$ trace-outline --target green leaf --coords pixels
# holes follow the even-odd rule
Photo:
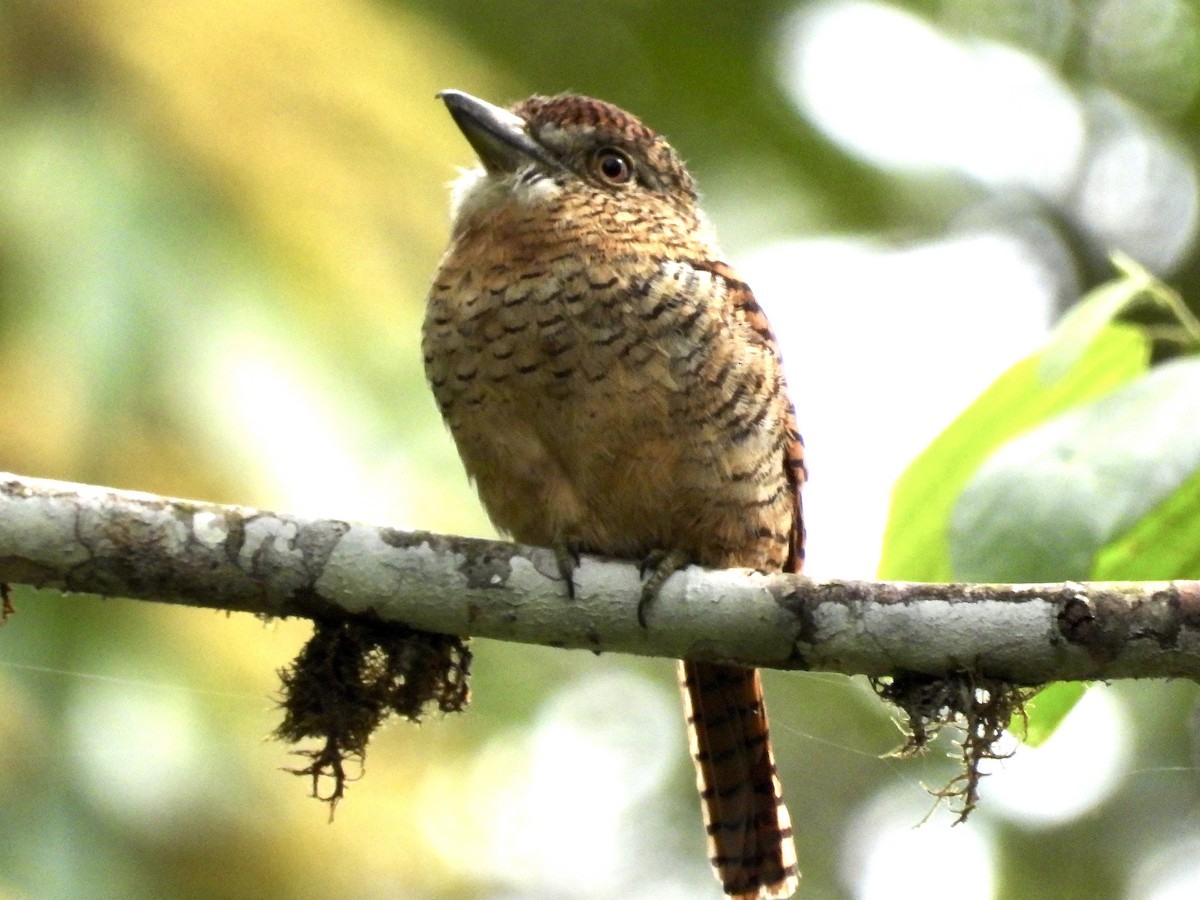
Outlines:
[[[986,460],[963,491],[951,518],[950,543],[955,577],[970,581],[1056,581],[1091,578],[1100,549],[1135,527],[1189,483],[1200,468],[1200,358],[1190,357],[1170,362],[1088,404],[1070,410],[1004,445]],[[1160,516],[1144,528],[1161,531],[1167,520]],[[1185,520],[1200,517],[1200,508],[1196,508]],[[1199,526],[1193,521],[1185,533]]]
[[[1190,378],[1186,373],[1140,379],[1149,363],[1150,338],[1146,330],[1113,322],[1118,313],[1144,300],[1168,311],[1190,338],[1196,328],[1177,297],[1130,260],[1115,259],[1123,277],[1094,291],[1062,321],[1045,350],[1015,365],[983,393],[908,469],[895,486],[880,570],[882,578],[939,581],[963,579],[1028,581],[1086,577],[1094,566],[1108,579],[1148,577],[1131,573],[1139,562],[1149,571],[1161,564],[1159,577],[1180,577],[1200,564],[1200,484],[1200,470],[1181,480],[1188,462],[1165,471],[1153,465],[1153,454],[1162,452],[1173,414],[1181,432],[1200,417],[1183,412]],[[1048,686],[1029,706],[1025,741],[1036,746],[1048,739],[1087,689],[1082,682]],[[1105,450],[1136,452],[1143,447],[1148,457],[1116,492],[1126,499],[1098,518],[1096,510],[1104,506],[1112,471],[1105,468]],[[1042,443],[1038,458],[996,472],[990,491],[967,498],[1011,443],[1019,443],[1022,434]],[[1082,448],[1046,437],[1071,431],[1072,414],[1082,418],[1081,430],[1108,423],[1109,430]],[[1036,476],[1040,465],[1055,471],[1057,489]],[[1136,520],[1131,528],[1096,555],[1104,540]],[[1149,409],[1160,402],[1174,409],[1157,418]],[[1040,530],[1030,527],[1030,519],[1043,521],[1050,527]]]
[[[1088,689],[1088,683],[1075,681],[1054,683],[1041,690],[1026,706],[1027,717],[1016,716],[1009,726],[1010,733],[1019,735],[1024,731],[1023,742],[1031,746],[1040,746],[1051,736]]]
[[[1069,310],[1055,329],[1052,342],[1043,353],[1040,374],[1045,382],[1052,383],[1065,376],[1118,313],[1135,301],[1155,282],[1149,272],[1132,264],[1122,277],[1097,287]]]
[[[1042,353],[1027,358],[1006,371],[915,460],[895,484],[878,575],[882,578],[943,582],[953,580],[948,531],[949,520],[963,489],[986,459],[1002,444],[1065,410],[1102,396],[1146,370],[1148,359],[1148,340],[1138,328],[1119,324],[1106,326],[1088,345],[1070,370],[1049,384],[1042,376]]]
[[[1098,554],[1091,577],[1101,581],[1200,579],[1200,468],[1188,479],[1126,532],[1103,547]]]

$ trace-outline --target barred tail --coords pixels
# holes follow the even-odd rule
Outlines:
[[[717,664],[681,661],[680,676],[692,755],[695,761],[711,861],[726,894],[735,900],[760,900],[789,897],[798,889],[799,877],[790,819],[783,801],[770,745],[759,671]]]

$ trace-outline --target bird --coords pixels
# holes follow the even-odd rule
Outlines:
[[[523,543],[554,548],[571,596],[573,566],[582,552],[641,561],[646,586],[635,614],[643,625],[652,624],[655,595],[669,575],[686,565],[799,572],[805,555],[800,489],[806,477],[803,448],[775,337],[751,290],[723,258],[689,172],[671,144],[628,111],[582,94],[534,95],[505,109],[455,89],[437,94],[478,158],[451,186],[451,234],[427,297],[421,343],[428,382],[462,461],[495,528]],[[790,897],[800,883],[791,820],[781,797],[758,670],[707,661],[681,661],[678,673],[712,865],[726,895],[737,900]]]

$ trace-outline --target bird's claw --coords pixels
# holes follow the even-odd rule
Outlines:
[[[581,562],[579,543],[571,539],[565,539],[554,543],[553,550],[557,566],[561,577],[565,581],[568,599],[574,602],[575,598],[574,572]]]
[[[681,550],[654,550],[645,556],[639,566],[639,572],[644,581],[637,609],[637,619],[640,627],[647,628],[646,614],[649,607],[657,597],[662,587],[670,576],[687,566],[690,561],[688,553]]]

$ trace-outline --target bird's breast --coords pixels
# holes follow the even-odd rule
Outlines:
[[[760,565],[761,534],[769,517],[787,517],[780,444],[785,407],[774,356],[731,320],[720,277],[680,262],[652,262],[631,253],[609,254],[580,243],[542,240],[540,254],[522,255],[521,241],[481,241],[471,248],[460,243],[445,259],[430,294],[424,333],[424,354],[429,380],[462,458],[495,525],[521,541],[543,545],[569,538],[597,552],[634,557],[656,549],[684,549],[713,564]]]

